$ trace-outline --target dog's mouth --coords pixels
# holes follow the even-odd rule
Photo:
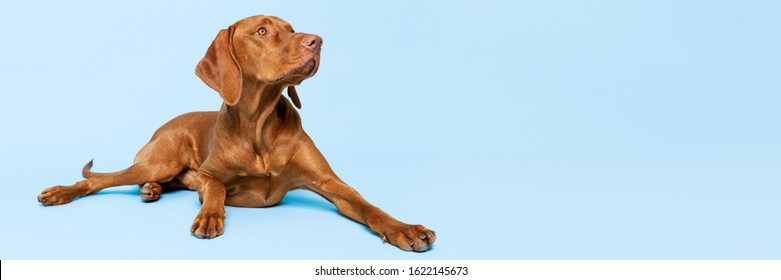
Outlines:
[[[310,59],[304,63],[300,66],[290,71],[286,74],[272,80],[271,82],[276,83],[285,80],[297,84],[306,79],[315,75],[319,67],[319,58],[317,54]]]
[[[312,59],[307,62],[301,66],[293,70],[288,76],[303,75],[304,75],[304,78],[308,78],[312,76],[317,72],[318,68],[318,64],[316,60]]]

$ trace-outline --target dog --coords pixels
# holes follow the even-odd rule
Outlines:
[[[113,186],[139,184],[142,200],[149,202],[158,200],[163,192],[180,189],[195,190],[202,205],[190,229],[193,236],[200,238],[214,238],[224,233],[225,205],[240,207],[267,207],[277,205],[289,190],[298,189],[313,191],[335,205],[341,214],[365,225],[387,242],[405,251],[428,251],[436,238],[436,233],[423,226],[403,223],[368,202],[356,191],[338,178],[308,135],[303,130],[297,109],[302,108],[295,86],[315,74],[319,67],[322,38],[317,35],[295,32],[290,24],[277,17],[260,15],[243,19],[220,31],[196,67],[195,74],[207,85],[219,93],[223,102],[218,112],[191,112],[177,117],[162,125],[136,155],[132,165],[121,171],[110,173],[91,172],[92,160],[81,169],[84,180],[69,186],[56,186],[43,190],[37,200],[45,206],[59,205]],[[281,95],[286,88],[290,101]]]

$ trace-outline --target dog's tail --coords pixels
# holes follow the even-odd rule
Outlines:
[[[118,172],[110,173],[103,173],[91,172],[90,170],[93,165],[93,160],[90,160],[82,169],[82,175],[85,179],[96,178],[107,177],[105,176],[113,175],[116,173],[122,172],[126,170],[123,170]]]

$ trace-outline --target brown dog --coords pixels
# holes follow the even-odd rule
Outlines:
[[[141,196],[144,201],[156,201],[163,191],[178,189],[196,190],[203,205],[189,230],[198,238],[212,238],[223,234],[226,205],[244,207],[266,207],[278,204],[286,193],[293,189],[308,189],[320,195],[335,205],[340,213],[367,226],[384,240],[404,250],[425,251],[430,248],[436,237],[434,232],[422,226],[402,223],[368,202],[357,192],[337,177],[307,134],[303,131],[298,113],[287,99],[280,96],[285,87],[294,103],[300,109],[300,102],[293,86],[314,75],[318,69],[322,39],[316,35],[294,32],[290,24],[276,17],[268,16],[254,16],[241,20],[219,32],[195,71],[204,82],[219,93],[224,102],[219,112],[193,112],[176,117],[158,129],[150,141],[140,150],[129,168],[113,173],[90,173],[91,161],[81,170],[86,179],[71,186],[54,186],[43,191],[38,197],[39,202],[47,206],[69,203],[75,198],[95,193],[107,187],[136,184],[141,185]]]

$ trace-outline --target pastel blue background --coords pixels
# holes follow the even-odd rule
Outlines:
[[[3,1],[0,5],[0,132],[0,169],[2,173],[0,259],[781,259],[781,32],[780,1],[268,1]],[[155,203],[141,203],[136,186],[113,188],[66,205],[48,208],[37,203],[36,196],[46,187],[78,181],[82,164],[95,157],[95,171],[115,171],[126,167],[158,126],[180,113],[218,109],[221,99],[194,75],[194,68],[218,31],[241,18],[260,13],[281,16],[299,31],[319,34],[325,39],[319,73],[299,86],[304,126],[339,175],[371,201],[404,222],[423,224],[439,232],[433,251],[421,254],[403,252],[383,242],[362,226],[339,215],[326,200],[305,191],[291,192],[278,207],[263,209],[227,208],[226,234],[213,240],[197,240],[187,231],[200,206],[195,192],[171,192]]]

